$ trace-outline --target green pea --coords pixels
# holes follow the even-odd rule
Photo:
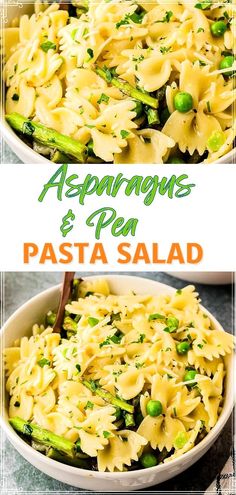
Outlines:
[[[177,351],[178,354],[182,355],[186,354],[189,350],[190,349],[190,345],[187,341],[183,341],[183,342],[178,343],[176,347]]]
[[[154,417],[158,416],[162,414],[162,405],[160,401],[158,400],[149,400],[146,407],[147,414],[153,417]]]
[[[226,140],[224,133],[219,131],[214,131],[209,138],[207,142],[207,145],[210,151],[212,152],[216,152],[222,147]]]
[[[148,468],[153,467],[157,465],[158,461],[155,455],[151,453],[145,453],[140,457],[140,461],[141,465],[145,468]]]
[[[176,110],[182,113],[185,113],[190,111],[193,107],[193,99],[191,94],[187,92],[179,92],[175,95],[174,100],[174,106]]]
[[[224,69],[226,69],[232,67],[235,59],[234,58],[232,55],[227,55],[229,56],[225,56],[221,61],[219,67],[221,70]],[[233,70],[222,73],[225,76],[229,76],[233,74]]]
[[[170,159],[168,163],[171,164],[183,164],[185,163],[183,159],[177,157],[174,157],[170,158]]]
[[[177,435],[174,441],[174,447],[177,449],[182,449],[186,443],[187,441],[187,436],[185,432],[181,431],[177,434]]]
[[[143,109],[143,105],[142,102],[134,100],[134,101],[136,104],[135,108],[134,109],[135,113],[136,111],[136,118],[140,118],[142,116],[144,108]]]
[[[212,24],[210,29],[211,29],[212,36],[216,37],[220,37],[223,36],[227,29],[227,25],[222,21],[217,21]]]
[[[190,370],[186,372],[184,376],[184,381],[189,381],[194,379],[197,373],[197,371],[195,370]],[[190,387],[194,387],[192,386],[196,385],[196,382],[193,383],[188,385]]]

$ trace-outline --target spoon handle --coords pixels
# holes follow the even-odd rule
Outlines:
[[[70,296],[72,288],[72,284],[74,279],[75,272],[65,272],[63,282],[60,299],[59,306],[57,312],[56,320],[53,326],[53,332],[57,333],[61,333],[61,330],[63,321],[65,306]]]

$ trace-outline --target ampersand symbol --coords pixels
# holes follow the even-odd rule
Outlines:
[[[75,216],[71,209],[69,209],[67,213],[62,219],[62,224],[60,228],[61,231],[64,238],[73,228],[73,224],[70,223],[75,220]]]

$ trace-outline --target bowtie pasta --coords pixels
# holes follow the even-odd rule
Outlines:
[[[188,286],[170,296],[165,294],[156,296],[134,294],[112,295],[105,279],[93,281],[83,281],[76,285],[78,292],[66,306],[61,334],[52,332],[56,314],[49,312],[46,317],[46,326],[34,324],[32,336],[21,338],[13,347],[5,349],[6,387],[9,397],[9,420],[13,427],[27,439],[35,449],[58,461],[84,468],[110,472],[151,467],[175,459],[194,447],[215,425],[221,412],[224,399],[225,357],[233,352],[233,337],[229,334],[214,328],[210,319],[199,305],[198,295],[193,286]]]
[[[70,5],[55,2],[50,5],[37,1],[35,5],[35,12],[32,16],[24,15],[13,26],[5,29],[5,44],[6,118],[9,123],[35,150],[55,162],[121,163],[207,163],[217,161],[234,147],[235,129],[233,122],[233,108],[236,96],[234,89],[235,48],[235,4],[228,0],[217,3],[210,1],[198,2],[190,0],[155,1],[117,0],[73,1]]]

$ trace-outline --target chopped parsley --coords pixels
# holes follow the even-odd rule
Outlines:
[[[116,332],[114,335],[110,336],[107,337],[106,340],[105,340],[99,344],[100,349],[101,348],[107,345],[111,345],[111,343],[118,344],[120,344],[121,340],[123,336],[123,333],[121,332]]]
[[[43,358],[39,360],[37,364],[40,364],[38,365],[42,368],[46,365],[50,365],[50,361],[48,359],[44,358]]]
[[[136,362],[135,365],[136,368],[139,369],[143,367],[144,365],[144,363]]]
[[[154,313],[154,314],[149,315],[148,321],[157,320],[155,319],[160,320],[165,320],[166,318],[165,316],[158,313]]]
[[[47,53],[50,49],[55,50],[56,48],[56,44],[48,40],[44,42],[40,45],[40,47],[43,51]]]
[[[206,1],[199,3],[195,4],[195,6],[194,7],[201,10],[205,10],[210,8],[212,4],[212,2],[210,1]]]
[[[132,343],[143,343],[146,336],[145,334],[140,334],[138,340]]]
[[[85,28],[82,34],[82,37],[85,37],[89,32],[88,28]]]
[[[125,130],[121,130],[120,133],[120,134],[122,138],[122,139],[126,139],[129,135],[129,132]]]
[[[100,321],[96,318],[92,317],[88,317],[88,322],[91,327],[92,327],[96,326],[99,322]]]
[[[13,102],[14,101],[18,101],[19,99],[19,95],[16,93],[14,93],[12,97]]]
[[[84,408],[86,410],[87,409],[91,409],[91,411],[94,407],[94,404],[90,401],[88,401]]]
[[[78,29],[77,28],[73,29],[73,31],[71,33],[71,37],[73,41],[77,41],[75,39]]]
[[[170,51],[171,47],[161,46],[160,48],[160,52],[163,54],[168,53]]]
[[[102,93],[100,97],[97,101],[98,104],[101,104],[102,102],[106,104],[108,104],[110,97],[107,95],[103,93]]]
[[[81,368],[80,364],[76,364],[76,366],[75,366],[79,374],[81,372]]]
[[[211,106],[209,101],[206,102],[207,108],[207,110],[210,114],[211,110]]]
[[[157,23],[169,23],[172,16],[173,16],[173,12],[171,11],[166,11],[166,12],[162,20],[159,20],[155,22]]]
[[[90,48],[87,49],[88,58],[89,56],[88,61],[92,59],[94,57],[94,53],[92,49]]]
[[[113,323],[115,321],[121,321],[121,313],[111,313],[110,318],[110,323]]]
[[[103,431],[103,435],[105,439],[106,437],[106,439],[110,437],[111,435],[111,433],[107,431]]]
[[[136,11],[132,14],[126,14],[124,18],[122,19],[117,23],[116,22],[116,27],[118,30],[121,26],[130,24],[130,20],[131,21],[137,24],[141,24],[146,13],[144,10],[139,13]]]

